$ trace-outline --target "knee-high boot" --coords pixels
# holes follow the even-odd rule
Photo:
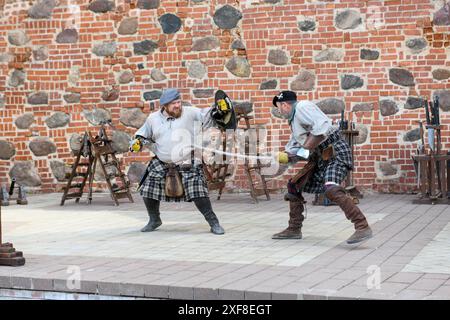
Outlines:
[[[217,217],[212,208],[210,200],[208,197],[200,197],[202,198],[197,198],[193,199],[193,201],[196,206],[205,218],[209,225],[210,225],[212,233],[220,235],[225,233],[224,229],[220,226],[219,221]]]
[[[302,223],[304,220],[303,212],[304,210],[304,198],[300,195],[298,201],[289,201],[289,206],[290,206],[288,227],[284,230],[272,236],[272,239],[302,239],[302,232],[301,234]]]
[[[148,224],[143,228],[142,227],[141,232],[150,232],[155,230],[163,223],[161,222],[159,209],[160,205],[160,201],[144,197],[143,200],[148,212],[149,220]]]

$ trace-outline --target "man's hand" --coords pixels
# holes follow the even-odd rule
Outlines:
[[[129,148],[131,152],[138,152],[142,150],[143,142],[141,137],[136,137],[136,138],[130,141],[130,148]]]

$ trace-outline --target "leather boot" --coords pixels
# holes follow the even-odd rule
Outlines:
[[[209,198],[207,197],[200,197],[202,198],[197,198],[193,199],[194,203],[199,210],[203,215],[210,226],[210,231],[214,234],[221,235],[225,233],[224,229],[222,228],[216,215],[212,209],[211,203]]]
[[[364,215],[358,207],[354,203],[352,198],[346,194],[345,189],[340,186],[334,186],[327,189],[325,193],[329,200],[336,203],[344,212],[347,219],[351,221],[354,225],[356,231],[354,233],[347,241],[348,244],[352,244],[360,242],[368,239],[372,237],[372,231]]]
[[[160,216],[159,208],[160,202],[157,200],[152,199],[143,197],[143,200],[148,212],[149,220],[148,224],[143,228],[142,227],[141,232],[150,232],[156,230],[162,223]]]
[[[303,213],[304,209],[304,200],[302,196],[299,201],[289,201],[290,210],[289,213],[289,219],[288,228],[272,236],[272,239],[302,239],[302,235],[301,231],[302,223],[304,219]]]

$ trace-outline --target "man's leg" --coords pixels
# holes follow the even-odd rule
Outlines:
[[[354,225],[355,231],[351,237],[347,241],[348,245],[349,244],[357,243],[368,239],[372,237],[372,231],[364,215],[358,207],[354,203],[352,198],[346,194],[344,188],[339,185],[335,184],[329,184],[329,183],[325,185],[326,190],[325,193],[329,200],[336,203],[344,212],[347,219],[351,221]]]
[[[160,205],[160,201],[154,199],[143,197],[143,199],[145,206],[146,206],[149,217],[149,221],[147,225],[143,228],[142,227],[141,232],[150,232],[155,230],[163,223],[161,222],[159,209]]]
[[[201,198],[197,198],[193,199],[194,204],[203,215],[210,226],[211,228],[211,232],[215,234],[219,234],[220,235],[225,233],[224,229],[220,226],[218,219],[212,208],[211,203],[209,197],[199,197]]]
[[[300,199],[296,201],[289,201],[290,210],[289,213],[289,219],[288,228],[279,233],[273,235],[271,239],[301,239],[302,237],[301,229],[304,218],[303,214],[304,208],[304,198],[299,194],[295,195]]]

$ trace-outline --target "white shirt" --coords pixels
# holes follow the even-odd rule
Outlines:
[[[178,118],[172,118],[165,113],[160,111],[150,114],[142,127],[137,131],[135,135],[139,135],[149,140],[151,151],[162,161],[167,163],[184,164],[190,164],[192,152],[194,149],[194,145],[202,146],[202,128],[210,127],[214,124],[210,116],[210,108],[198,109],[200,108],[182,106],[182,115]]]
[[[290,124],[292,133],[289,141],[285,147],[285,152],[296,154],[298,150],[302,147],[305,142],[307,135],[311,134],[316,136],[323,135],[327,137],[330,132],[333,131],[332,122],[330,118],[323,113],[317,105],[312,102],[304,100],[305,101],[298,101],[295,106],[295,110],[294,117]]]

